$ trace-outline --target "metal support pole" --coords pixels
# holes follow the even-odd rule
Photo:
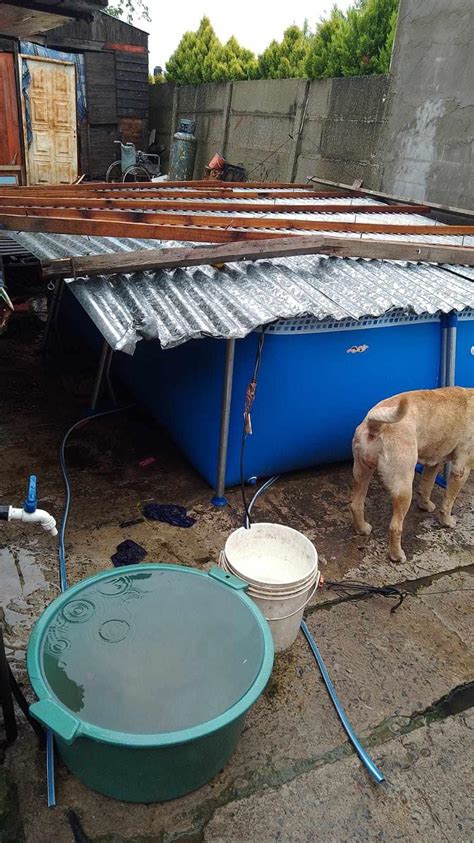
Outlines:
[[[114,406],[117,406],[117,402],[114,388],[111,379],[110,371],[114,352],[112,347],[109,348],[108,356],[105,369],[105,377],[110,398]]]
[[[452,312],[448,315],[447,326],[447,386],[455,386],[456,359],[457,331],[458,315],[454,312]]]
[[[227,461],[229,430],[234,366],[235,352],[235,339],[230,339],[226,341],[226,348],[224,368],[224,374],[221,409],[221,421],[219,442],[217,475],[215,495],[212,500],[213,505],[218,506],[225,506],[228,502],[224,495],[225,489],[225,480]]]
[[[51,332],[55,330],[57,331],[57,325],[62,298],[64,290],[64,279],[59,279],[54,283],[54,287],[49,306],[47,318],[41,349],[43,353],[46,353],[49,343]]]
[[[455,386],[456,365],[457,331],[458,316],[456,312],[452,311],[447,318],[447,345],[446,356],[447,360],[446,367],[446,386]],[[452,465],[451,463],[446,463],[444,471],[444,478],[447,485],[450,477]]]
[[[441,314],[441,333],[440,356],[440,378],[439,387],[446,387],[447,369],[447,335],[448,331],[447,318],[445,314]]]
[[[106,340],[104,340],[101,352],[95,381],[89,409],[91,410],[95,410],[97,403],[101,387],[107,360],[109,346]]]

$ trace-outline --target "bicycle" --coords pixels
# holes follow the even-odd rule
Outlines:
[[[113,162],[106,171],[106,182],[123,182],[150,181],[152,178],[160,175],[160,166],[161,164],[160,155],[156,154],[145,153],[141,150],[136,150],[135,144],[131,143],[124,144],[120,141],[113,141],[121,146],[121,158]]]

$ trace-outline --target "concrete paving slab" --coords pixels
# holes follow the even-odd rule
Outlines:
[[[404,840],[416,840],[422,843],[451,843],[455,840],[466,843],[474,838],[474,819],[471,796],[474,780],[469,748],[474,750],[474,732],[460,716],[417,731],[387,744],[375,754],[375,760],[386,771],[387,783],[379,786],[362,779],[357,762],[352,758],[312,771],[279,788],[232,803],[218,810],[206,828],[204,835],[204,843],[250,843],[257,840],[261,843],[315,843],[320,840],[329,843],[354,843],[358,841],[381,841],[388,843]]]

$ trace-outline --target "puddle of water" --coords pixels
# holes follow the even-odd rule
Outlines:
[[[49,586],[45,579],[39,564],[36,562],[36,558],[33,553],[25,549],[21,549],[17,551],[17,558],[23,577],[23,595],[27,596],[37,590],[42,589],[48,590]]]
[[[1,583],[0,596],[0,605],[4,608],[15,598],[21,597],[22,589],[20,580],[16,566],[13,554],[7,547],[0,549],[0,579]]]

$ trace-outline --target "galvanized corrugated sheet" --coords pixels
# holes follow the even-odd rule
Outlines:
[[[113,349],[133,354],[137,340],[158,338],[164,348],[176,346],[196,337],[242,338],[258,326],[280,319],[310,315],[319,320],[339,320],[381,316],[392,310],[418,314],[457,311],[474,307],[474,286],[470,280],[438,266],[422,264],[308,256],[227,265],[222,271],[211,267],[203,267],[102,277],[90,280],[78,279],[70,283],[70,288]],[[159,241],[86,237],[45,234],[17,233],[16,238],[39,257],[55,257],[122,251],[178,245]]]

